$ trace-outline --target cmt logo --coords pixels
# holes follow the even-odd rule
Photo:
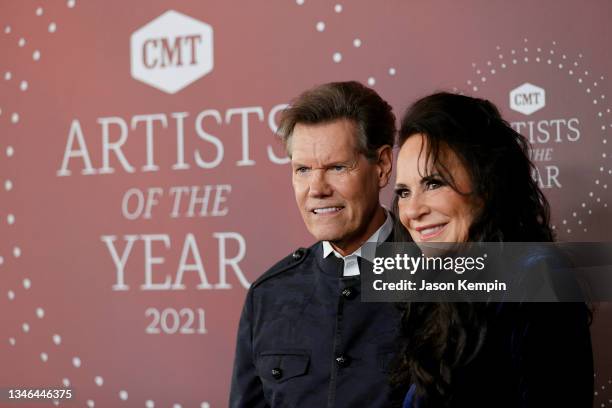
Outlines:
[[[545,91],[544,89],[529,83],[524,83],[524,84],[512,90],[509,95],[510,99],[510,108],[515,111],[528,115],[529,115],[545,107],[546,101]]]
[[[213,70],[213,30],[211,26],[181,13],[171,10],[156,18],[133,33],[130,40],[131,58],[131,74],[133,78],[160,90],[172,94],[176,93]]]

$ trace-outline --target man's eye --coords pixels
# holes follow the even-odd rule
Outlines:
[[[400,198],[405,198],[409,197],[410,191],[410,190],[404,188],[400,188],[395,190],[395,194]]]
[[[331,169],[336,172],[342,172],[346,170],[346,166],[342,165],[336,165],[331,168]]]
[[[307,167],[299,167],[295,169],[295,173],[298,174],[304,174],[308,172],[309,168]]]

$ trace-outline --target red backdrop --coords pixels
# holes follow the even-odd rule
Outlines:
[[[222,407],[227,405],[236,327],[247,286],[279,258],[311,241],[294,206],[285,154],[273,135],[278,111],[301,91],[323,82],[354,79],[369,84],[394,106],[398,115],[417,97],[442,89],[488,98],[497,104],[510,122],[531,140],[540,182],[551,202],[558,239],[569,241],[609,241],[612,168],[610,97],[609,19],[612,4],[605,0],[586,3],[563,1],[399,1],[330,2],[319,0],[220,1],[25,1],[0,3],[0,362],[0,387],[72,386],[77,400],[60,405]],[[612,369],[608,342],[611,337],[607,305],[600,305],[593,328],[597,373],[596,405],[609,404]],[[384,191],[383,202],[390,202],[390,190]]]

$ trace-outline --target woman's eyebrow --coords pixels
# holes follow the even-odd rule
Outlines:
[[[440,178],[441,176],[440,174],[436,172],[437,173],[433,173],[423,176],[421,180],[424,181],[428,181],[432,179]]]

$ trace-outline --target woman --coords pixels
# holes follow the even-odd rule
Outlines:
[[[392,379],[398,406],[411,407],[593,407],[593,363],[589,329],[590,313],[585,303],[414,303],[404,306],[401,331],[401,350]],[[551,242],[554,237],[549,222],[549,205],[532,176],[534,168],[528,157],[528,142],[502,119],[496,107],[486,100],[448,93],[437,93],[417,101],[405,114],[400,131],[396,191],[393,208],[398,221],[398,239],[420,243],[434,242]]]

